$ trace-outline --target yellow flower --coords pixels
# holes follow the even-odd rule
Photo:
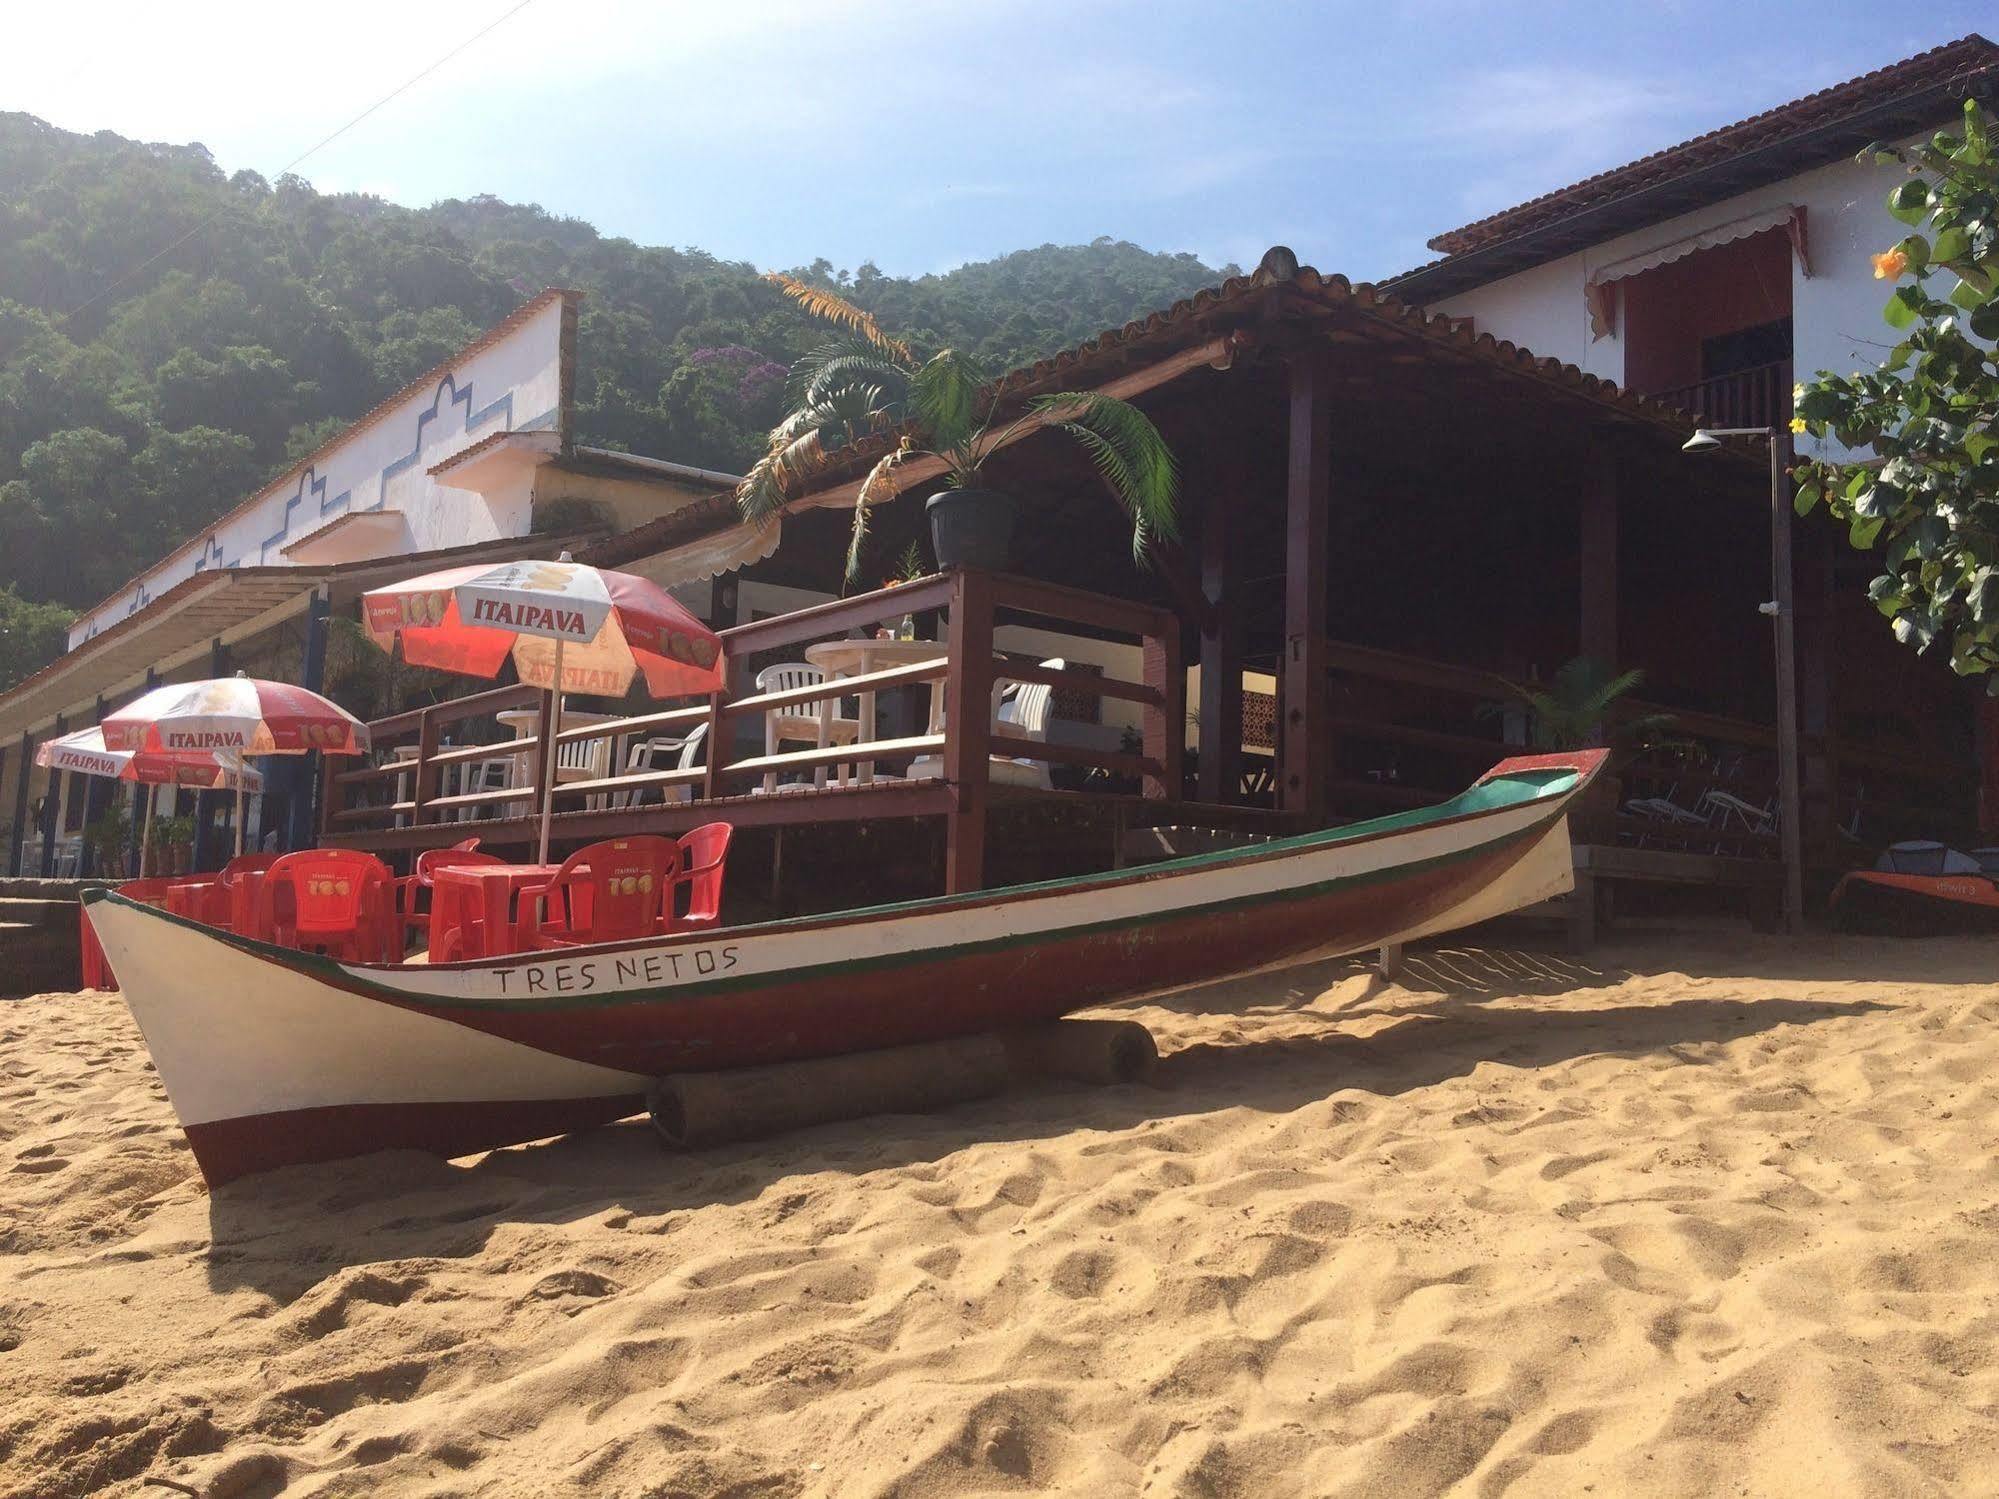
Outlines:
[[[1806,432],[1808,426],[1802,417],[1794,416],[1790,422],[1790,431],[1795,434],[1802,434]]]
[[[1907,254],[1898,247],[1871,257],[1875,279],[1897,279],[1906,272],[1909,263]]]

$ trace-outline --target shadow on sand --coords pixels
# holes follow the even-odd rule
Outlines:
[[[1024,1088],[932,1117],[885,1116],[692,1155],[668,1154],[644,1120],[494,1153],[461,1167],[413,1152],[386,1153],[355,1163],[296,1168],[229,1184],[210,1195],[209,1281],[217,1289],[255,1288],[286,1304],[341,1267],[391,1260],[472,1256],[501,1225],[569,1222],[606,1214],[651,1219],[707,1205],[747,1202],[784,1177],[831,1171],[853,1174],[941,1159],[978,1143],[1050,1139],[1080,1128],[1108,1131],[1238,1107],[1282,1114],[1348,1089],[1388,1097],[1467,1074],[1484,1061],[1534,1069],[1582,1056],[1666,1054],[1699,1065],[1698,1048],[1767,1030],[1889,1008],[1875,1003],[1772,998],[1743,1001],[1696,999],[1569,1011],[1491,1004],[1490,999],[1612,985],[1627,975],[1569,958],[1442,947],[1414,955],[1394,990],[1351,957],[1256,977],[1253,994],[1239,978],[1144,1001],[1147,1007],[1281,1016],[1337,985],[1352,989],[1315,1029],[1312,1014],[1286,1018],[1287,1035],[1232,1044],[1196,1043],[1163,1058],[1153,1085],[1102,1088],[1056,1085]],[[1344,1028],[1363,1014],[1377,1023],[1363,1039]],[[1411,1009],[1409,992],[1443,1000]],[[1370,1002],[1391,993],[1398,1003],[1385,1009]]]

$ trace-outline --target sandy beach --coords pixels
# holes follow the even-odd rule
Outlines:
[[[1044,1491],[1097,1495],[1961,1495],[1999,1491],[1999,945],[1817,939],[1800,946],[1721,931],[1624,935],[1589,960],[1447,944],[1418,954],[1395,985],[1346,960],[1263,975],[1107,1011],[1145,1021],[1165,1052],[1157,1087],[1044,1087],[927,1118],[885,1118],[691,1158],[666,1155],[642,1122],[457,1163],[401,1154],[289,1171],[210,1193],[201,1185],[123,1004],[113,995],[54,995],[0,1006],[0,1494],[103,1494],[277,1495],[907,1496]]]

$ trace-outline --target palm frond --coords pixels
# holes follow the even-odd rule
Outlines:
[[[894,498],[897,492],[897,481],[894,470],[913,449],[906,437],[897,447],[876,463],[863,480],[857,492],[849,547],[846,562],[846,581],[852,584],[859,576],[869,521],[869,512],[874,505]]]
[[[1177,463],[1169,446],[1149,417],[1130,403],[1094,392],[1070,392],[1041,396],[1030,403],[1031,409],[1049,418],[1049,423],[1072,436],[1086,449],[1116,497],[1131,515],[1134,529],[1134,556],[1141,565],[1147,565],[1150,542],[1177,540],[1179,531]]]
[[[943,452],[973,444],[982,433],[978,413],[981,394],[988,382],[987,374],[974,359],[953,349],[943,349],[922,364],[914,374],[910,392],[910,407],[932,447]]]
[[[787,375],[786,388],[788,398],[801,404],[851,378],[872,378],[882,384],[900,385],[906,382],[912,372],[908,364],[858,336],[842,336],[809,350],[793,363]]]
[[[768,272],[764,277],[811,315],[858,333],[871,345],[904,361],[913,362],[911,351],[905,343],[886,334],[871,315],[831,290],[813,285],[781,272]]]

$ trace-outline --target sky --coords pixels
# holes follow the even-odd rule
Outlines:
[[[1039,244],[1112,237],[1248,267],[1276,242],[1322,269],[1374,280],[1433,258],[1427,238],[1517,202],[1978,29],[1999,37],[1993,0],[1906,5],[1848,0],[1420,0],[1294,4],[1168,0],[706,0],[527,0],[467,0],[435,5],[348,0],[338,7],[202,0],[178,4],[72,1],[11,7],[0,43],[0,109],[23,110],[64,128],[207,146],[222,168],[274,176],[310,150],[296,170],[325,191],[368,191],[409,206],[483,193],[540,205],[642,243],[693,247],[767,268],[830,262],[917,275]],[[323,148],[311,149],[502,16],[500,23]]]

